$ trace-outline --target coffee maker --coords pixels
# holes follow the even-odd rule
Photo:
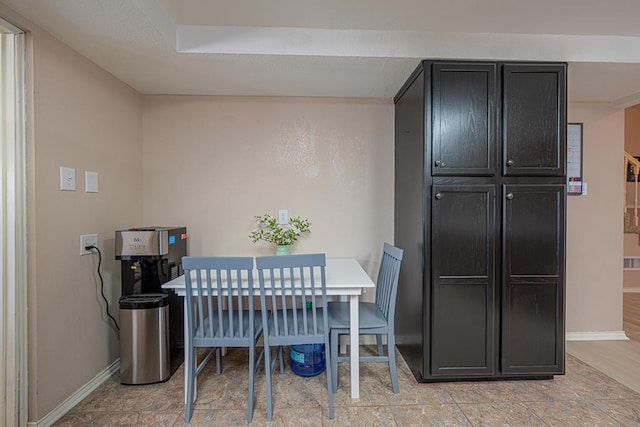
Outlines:
[[[116,260],[121,260],[122,298],[132,295],[166,293],[169,297],[169,324],[170,345],[172,350],[184,348],[184,312],[183,297],[179,297],[171,290],[162,289],[163,284],[184,274],[181,261],[182,257],[187,255],[187,234],[186,227],[166,227],[153,226],[149,227],[139,227],[115,231],[115,250]],[[172,351],[176,355],[179,351]]]

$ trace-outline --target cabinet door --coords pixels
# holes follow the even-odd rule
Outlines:
[[[432,175],[479,175],[490,176],[495,175],[496,69],[496,64],[484,63],[434,63],[432,70],[432,114],[433,118],[432,151]]]
[[[566,65],[506,64],[502,67],[503,87],[502,131],[503,135],[503,175],[510,176],[527,175],[550,176],[565,176],[566,138]]]
[[[502,313],[502,347],[501,368],[503,373],[544,374],[562,373],[564,368],[564,280],[565,234],[565,186],[559,184],[534,186],[518,185],[504,185],[504,198],[503,233],[504,243]]]
[[[432,268],[431,367],[431,376],[484,376],[493,374],[495,369],[495,335],[495,273],[494,262],[495,240],[495,187],[491,185],[470,185],[466,186],[434,185],[432,199]]]

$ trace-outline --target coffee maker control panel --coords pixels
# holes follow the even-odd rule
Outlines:
[[[167,255],[169,246],[169,234],[167,229],[130,229],[128,230],[120,230],[116,231],[115,240],[115,250],[116,260],[129,259],[132,257],[153,257]]]

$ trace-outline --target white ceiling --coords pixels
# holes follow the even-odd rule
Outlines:
[[[272,96],[392,97],[422,58],[569,61],[569,101],[602,101],[625,107],[640,102],[640,0],[630,0],[225,0],[0,0],[137,90],[146,94],[194,94]]]

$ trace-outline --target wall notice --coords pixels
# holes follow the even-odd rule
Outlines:
[[[567,131],[567,190],[568,194],[582,194],[583,185],[582,168],[582,151],[583,129],[583,123],[569,123]]]

